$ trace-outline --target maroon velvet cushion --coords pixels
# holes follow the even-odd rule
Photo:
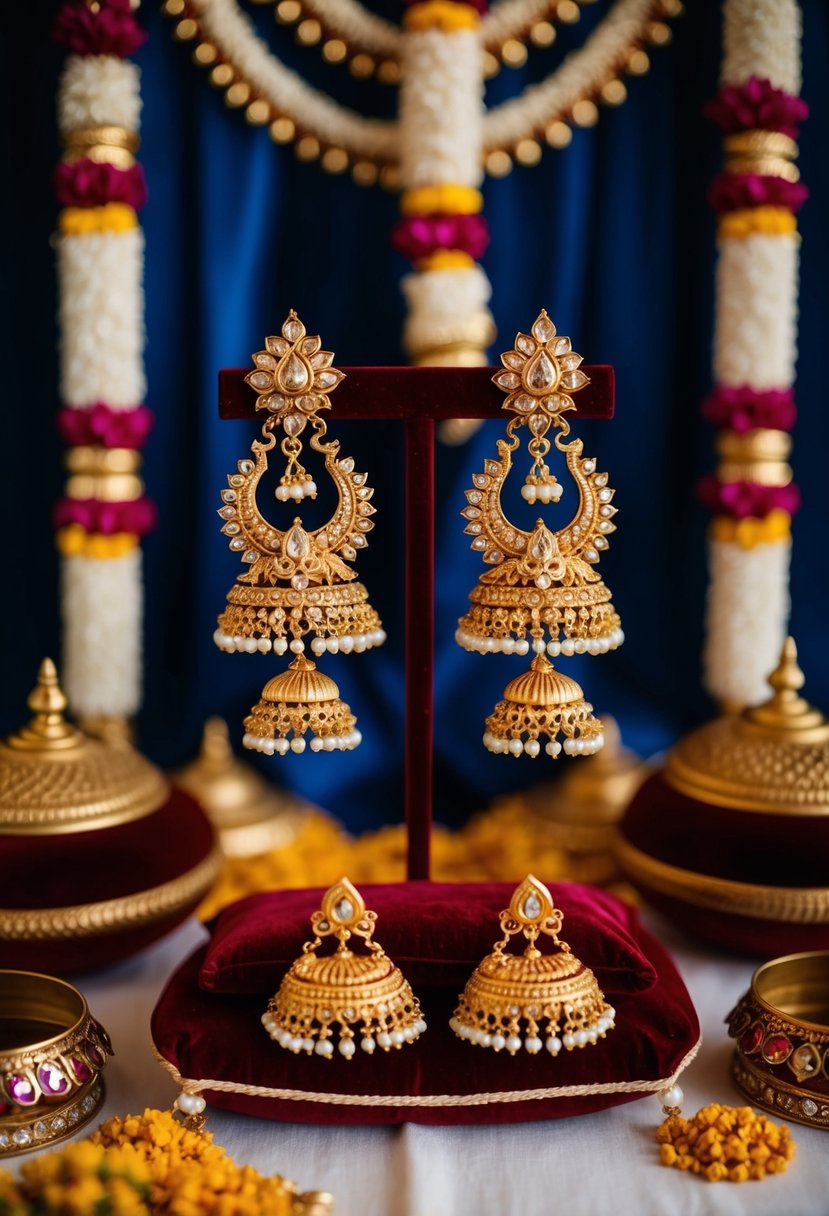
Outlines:
[[[706,804],[680,793],[657,772],[642,786],[632,802],[620,827],[622,837],[644,854],[681,870],[760,887],[829,888],[829,835],[824,817],[755,813]],[[651,884],[644,874],[630,873],[629,878],[651,904],[689,934],[722,949],[763,958],[801,951],[829,948],[829,923],[802,923],[736,914],[731,907],[725,916],[720,908],[699,906],[692,892],[668,891]]]
[[[350,1061],[292,1054],[271,1041],[260,1022],[267,998],[257,994],[230,995],[204,991],[198,980],[206,961],[206,949],[199,950],[172,976],[154,1011],[151,1031],[158,1051],[187,1080],[222,1082],[231,1089],[203,1088],[210,1104],[242,1113],[283,1121],[330,1124],[465,1124],[510,1123],[588,1113],[631,1100],[642,1093],[619,1087],[641,1081],[650,1092],[663,1087],[699,1039],[699,1023],[687,992],[666,951],[631,918],[635,946],[653,969],[654,981],[646,990],[613,996],[617,1026],[599,1043],[556,1056],[497,1053],[457,1040],[447,1024],[457,1002],[457,985],[438,987],[415,985],[429,1029],[416,1044],[368,1057],[360,1052]],[[555,1093],[570,1086],[602,1088],[603,1092]],[[248,1086],[258,1087],[255,1095],[238,1092]],[[585,952],[582,958],[592,966],[596,960]]]
[[[0,870],[3,875],[0,906],[14,911],[60,909],[135,896],[186,876],[208,858],[214,847],[214,833],[203,811],[189,795],[175,788],[160,810],[127,824],[95,830],[47,836],[0,836]],[[212,877],[206,873],[203,883],[176,898],[175,891],[166,907],[142,905],[140,897],[119,909],[115,919],[105,918],[72,934],[44,932],[37,940],[19,940],[13,923],[6,929],[0,922],[0,967],[40,970],[63,976],[104,967],[131,954],[161,937],[189,915],[202,897]]]
[[[515,883],[467,883],[412,882],[392,884],[361,884],[359,888],[368,908],[377,912],[376,939],[413,985],[448,986],[459,992],[475,967],[499,936],[499,913],[506,908],[515,889]],[[318,908],[325,889],[307,890],[291,890],[254,895],[229,906],[212,922],[212,936],[198,980],[202,987],[217,992],[271,994],[311,933],[310,914]],[[637,945],[640,931],[637,911],[606,892],[573,884],[556,884],[551,888],[555,902],[565,915],[562,938],[595,974],[602,989],[609,995],[651,988],[657,978],[653,967]]]

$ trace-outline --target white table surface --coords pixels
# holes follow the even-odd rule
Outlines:
[[[240,1162],[294,1179],[302,1190],[323,1189],[335,1194],[335,1216],[543,1216],[733,1216],[829,1216],[829,1134],[793,1124],[797,1153],[786,1174],[757,1182],[716,1184],[659,1166],[653,1132],[661,1117],[657,1099],[648,1096],[620,1107],[585,1117],[502,1127],[427,1127],[411,1125],[396,1128],[324,1127],[279,1123],[220,1112],[210,1113],[209,1124],[218,1142]],[[151,1010],[167,976],[204,938],[204,930],[192,920],[161,943],[126,963],[79,982],[93,1011],[110,1033],[117,1055],[108,1065],[105,1116],[171,1105],[177,1089],[153,1058],[148,1028]],[[711,1101],[745,1104],[731,1083],[728,1067],[731,1049],[722,1019],[746,989],[756,963],[723,958],[688,942],[655,917],[647,916],[649,925],[671,950],[698,1010],[704,1039],[699,1056],[682,1077],[686,1115]]]

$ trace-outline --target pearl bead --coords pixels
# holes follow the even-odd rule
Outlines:
[[[561,743],[557,740],[552,740],[545,745],[545,750],[547,754],[553,757],[557,757],[560,753],[562,749]]]
[[[544,640],[540,638],[533,639],[532,646],[534,653],[539,654],[543,654],[546,648]]]
[[[323,749],[323,740],[317,736],[313,736],[310,740],[309,744],[311,751],[317,753]]]
[[[330,653],[337,653],[339,649],[339,640],[336,638],[329,638],[327,641],[327,648]]]
[[[555,1056],[561,1050],[562,1044],[560,1039],[556,1036],[551,1036],[546,1039],[545,1046],[549,1053]]]
[[[326,651],[326,640],[320,637],[315,637],[311,643],[311,649],[314,654],[319,657]]]
[[[526,1050],[531,1054],[536,1054],[542,1049],[542,1042],[540,1038],[533,1036],[526,1038],[524,1045]]]
[[[332,1042],[326,1039],[317,1042],[314,1049],[317,1054],[322,1056],[329,1057],[333,1055],[334,1048]]]
[[[566,638],[561,642],[560,647],[561,653],[566,656],[570,656],[574,654],[575,646],[573,639]]]
[[[511,1035],[507,1037],[505,1047],[510,1054],[514,1054],[522,1048],[522,1041],[520,1037],[516,1035]]]
[[[275,493],[276,498],[280,501],[287,501],[290,497],[290,487],[281,484],[276,490]]]
[[[586,1031],[582,1030],[579,1030],[574,1033],[574,1038],[576,1046],[582,1047],[588,1043],[588,1037]]]
[[[284,755],[288,752],[290,745],[288,740],[284,738],[277,738],[274,742],[275,751],[280,755]]]
[[[525,639],[521,639],[516,642],[515,649],[515,653],[522,656],[527,654],[529,650],[529,642]]]
[[[323,748],[325,752],[330,752],[334,750],[336,745],[335,740],[333,736],[326,736],[323,741]]]
[[[672,1086],[658,1095],[661,1101],[662,1107],[681,1107],[684,1099],[684,1093],[682,1089],[677,1083]]]
[[[423,1018],[419,1018],[414,1024],[414,1028],[417,1030],[418,1034],[422,1034],[426,1031],[427,1027],[427,1023]]]
[[[507,1042],[505,1038],[501,1033],[497,1033],[492,1036],[491,1045],[496,1052],[502,1050]]]
[[[355,1045],[352,1039],[347,1038],[339,1040],[338,1049],[340,1053],[346,1058],[350,1058],[354,1055],[356,1050]]]
[[[574,650],[576,654],[581,654],[585,653],[586,649],[586,642],[582,639],[576,639],[574,643]]]
[[[288,645],[286,638],[279,638],[273,640],[273,649],[276,654],[280,656],[286,653]]]
[[[525,753],[534,758],[538,756],[540,751],[540,744],[538,740],[534,740],[530,739],[525,743],[524,747]]]
[[[191,1114],[199,1114],[203,1112],[206,1106],[206,1100],[199,1095],[194,1094],[180,1093],[176,1100],[176,1106],[182,1113]]]
[[[305,481],[305,485],[304,487],[306,495],[311,497],[315,496],[317,492],[317,488],[316,484],[313,480]]]
[[[344,636],[339,641],[339,649],[342,653],[347,654],[351,653],[354,644],[352,636]]]
[[[611,1006],[607,1005],[605,1009],[605,1015],[607,1019],[611,1022],[615,1019],[616,1013],[615,1009]]]
[[[567,1032],[562,1037],[563,1046],[570,1051],[575,1045],[575,1038],[573,1032]]]
[[[362,1038],[360,1045],[362,1050],[368,1054],[372,1054],[375,1050],[376,1045],[374,1039],[370,1035]]]
[[[523,742],[519,739],[511,739],[508,744],[509,752],[515,756],[520,755],[523,751]]]
[[[393,1045],[402,1045],[405,1041],[405,1036],[401,1030],[393,1030],[390,1035],[391,1040]]]
[[[294,737],[290,742],[290,747],[293,752],[297,753],[301,753],[305,750],[306,744],[304,737]]]
[[[413,1026],[407,1026],[402,1030],[403,1037],[406,1042],[410,1042],[417,1038],[417,1033]]]
[[[304,493],[302,486],[298,484],[290,486],[290,497],[293,499],[298,500],[303,499]]]
[[[557,657],[560,652],[560,643],[557,641],[550,641],[547,646],[547,652],[552,657]]]
[[[297,654],[304,652],[305,647],[304,643],[301,639],[293,638],[290,643],[290,651]]]
[[[272,644],[270,638],[259,638],[257,642],[257,648],[260,653],[268,653],[271,649]]]
[[[245,652],[250,653],[255,653],[257,649],[257,640],[252,638],[247,638],[244,643],[244,648]]]
[[[387,1032],[380,1032],[376,1037],[377,1046],[380,1046],[383,1050],[387,1050],[391,1047],[392,1043],[391,1035]]]

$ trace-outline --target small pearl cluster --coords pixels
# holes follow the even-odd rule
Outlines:
[[[206,1107],[206,1102],[204,1098],[197,1094],[190,1094],[183,1092],[177,1096],[175,1103],[175,1107],[184,1114],[189,1115],[197,1115],[203,1113]]]
[[[301,500],[307,497],[314,499],[317,493],[317,485],[310,476],[306,474],[304,480],[295,482],[291,484],[280,484],[275,491],[275,497],[280,501]]]
[[[530,1054],[538,1054],[543,1046],[554,1058],[563,1048],[569,1051],[595,1043],[614,1027],[615,1010],[609,1005],[595,1023],[579,1030],[565,1032],[560,1038],[557,1034],[549,1034],[544,1041],[536,1035],[529,1035],[523,1038],[517,1034],[505,1034],[500,1031],[486,1030],[463,1023],[456,1017],[450,1018],[450,1027],[459,1038],[480,1046],[490,1048],[496,1051],[506,1050],[510,1055],[514,1055],[523,1048]]]
[[[246,733],[242,741],[244,747],[249,750],[254,750],[267,755],[285,755],[290,751],[297,754],[306,751],[306,739],[302,736],[295,736],[289,740],[285,737],[274,738]],[[323,736],[311,734],[308,745],[312,752],[343,750],[354,750],[362,741],[361,731],[355,729],[347,734],[340,736],[331,735]]]
[[[331,1059],[334,1054],[334,1044],[330,1038],[317,1038],[297,1035],[291,1030],[280,1026],[269,1009],[262,1017],[262,1023],[272,1039],[285,1049],[297,1054],[303,1051],[310,1055],[315,1054]],[[413,1024],[388,1031],[380,1031],[374,1035],[364,1033],[360,1040],[360,1047],[367,1055],[372,1055],[378,1046],[384,1051],[401,1048],[406,1043],[415,1042],[428,1028],[423,1018],[418,1018]],[[341,1036],[336,1048],[344,1058],[349,1059],[357,1053],[353,1036]]]
[[[541,752],[541,742],[536,738],[523,740],[519,737],[507,739],[498,737],[487,731],[483,736],[483,745],[494,754],[511,754],[516,757],[525,754],[535,759]],[[590,738],[564,739],[563,750],[569,755],[583,754],[587,755],[595,753],[603,747],[604,741],[603,733]],[[546,754],[554,758],[562,752],[562,744],[556,739],[551,739],[544,747]]]
[[[527,482],[521,489],[521,496],[528,503],[532,504],[538,501],[542,503],[558,502],[562,496],[563,488],[561,484],[556,481]]]
[[[306,649],[304,641],[298,638],[288,639],[282,636],[272,639],[265,637],[248,637],[240,635],[228,635],[218,627],[214,632],[213,639],[218,648],[228,653],[267,653],[271,651],[280,656],[289,650],[295,654],[303,653]],[[326,638],[315,637],[311,643],[311,650],[318,657],[327,651],[331,653],[360,653],[384,643],[387,636],[383,629],[377,629],[368,633]]]
[[[622,628],[616,628],[607,637],[552,640],[546,643],[541,639],[533,639],[532,648],[536,654],[546,652],[552,657],[589,653],[594,655],[608,652],[622,645],[625,636]],[[455,640],[465,650],[482,654],[495,653],[526,655],[531,647],[527,638],[516,639],[511,636],[489,638],[473,634],[459,628],[455,634]]]

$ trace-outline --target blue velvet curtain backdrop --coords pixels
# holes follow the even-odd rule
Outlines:
[[[630,80],[628,101],[539,163],[484,186],[493,241],[485,258],[498,330],[492,360],[544,306],[588,362],[612,362],[617,372],[617,414],[614,422],[575,425],[617,488],[619,530],[601,567],[623,618],[627,641],[619,653],[567,663],[599,711],[614,713],[630,746],[651,755],[712,711],[700,688],[706,517],[692,494],[696,479],[713,465],[711,431],[699,422],[698,403],[709,387],[715,226],[704,195],[720,161],[720,136],[701,116],[701,106],[717,90],[721,8],[714,0],[695,0],[644,78]],[[146,545],[146,691],[138,738],[147,755],[171,768],[194,755],[205,716],[221,712],[241,735],[241,718],[279,664],[270,656],[226,656],[215,649],[210,634],[239,565],[221,537],[215,512],[226,474],[248,449],[254,426],[217,421],[217,369],[244,364],[293,306],[343,364],[399,364],[403,306],[398,283],[407,266],[387,245],[398,201],[304,164],[226,107],[153,4],[144,2],[149,41],[136,57],[143,71],[142,158],[151,192],[145,212],[148,400],[158,419],[146,453],[146,480],[162,521]],[[59,649],[57,571],[48,514],[63,485],[53,414],[58,404],[53,256],[48,244],[56,213],[48,181],[57,154],[53,101],[63,54],[47,40],[55,3],[31,3],[3,16],[16,64],[8,104],[7,299],[3,481],[7,511],[0,728],[18,725],[39,659]],[[358,715],[365,742],[354,754],[261,761],[267,772],[333,811],[355,830],[400,820],[403,740],[403,444],[400,429],[388,423],[337,425],[335,393],[330,425],[376,487],[377,527],[358,567],[390,635],[382,651],[324,661]],[[800,170],[813,195],[801,214],[803,248],[795,469],[805,502],[795,526],[792,619],[812,700],[829,709],[829,660],[826,647],[825,348],[829,118],[829,12],[822,0],[804,0],[804,95],[812,109],[801,140]],[[552,765],[491,757],[480,744],[484,718],[521,664],[515,657],[466,655],[453,642],[455,622],[482,567],[462,531],[463,490],[502,430],[492,422],[462,449],[443,448],[438,455],[436,808],[439,819],[456,824],[499,792],[551,776]],[[272,10],[245,4],[281,58],[363,113],[392,114],[396,91],[328,66],[272,20]],[[490,104],[541,78],[607,12],[610,0],[598,0],[549,52],[532,50],[524,70],[502,72],[486,89]],[[399,16],[398,3],[388,0],[376,10]]]

